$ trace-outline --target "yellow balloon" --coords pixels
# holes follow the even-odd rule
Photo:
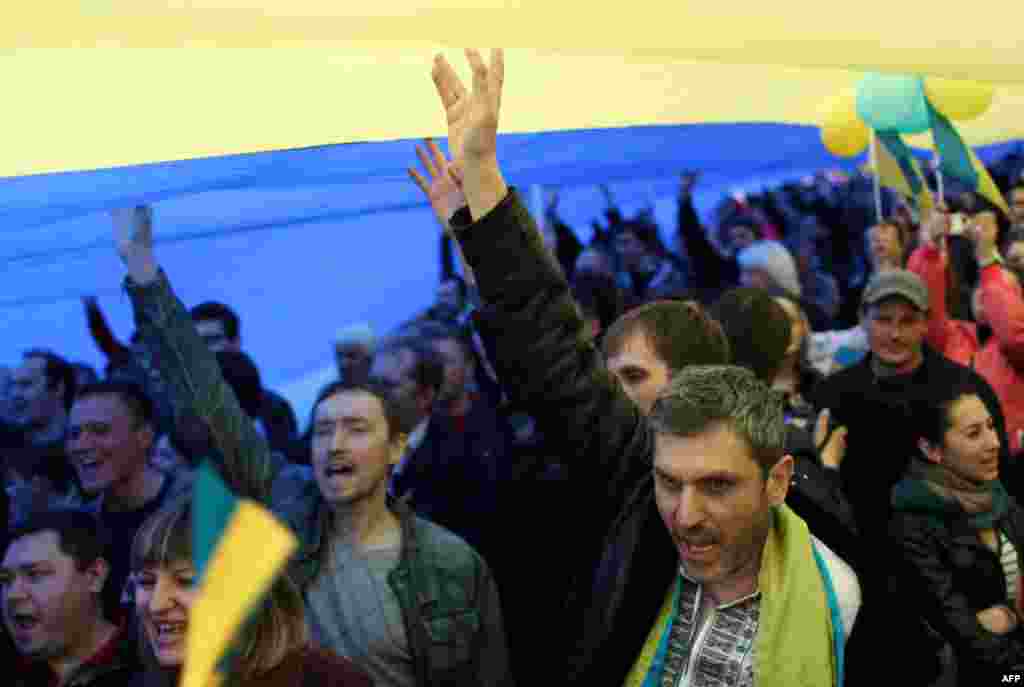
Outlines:
[[[821,136],[823,144],[833,154],[842,157],[852,157],[858,155],[867,147],[870,137],[870,131],[864,122],[859,118],[856,108],[856,89],[848,88],[826,101],[821,109]]]
[[[925,93],[931,105],[951,120],[964,121],[979,117],[987,111],[992,103],[995,89],[991,84],[934,77],[927,77],[924,83]]]

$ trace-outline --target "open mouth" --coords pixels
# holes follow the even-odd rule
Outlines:
[[[703,543],[693,542],[689,542],[685,540],[680,540],[680,546],[681,552],[684,558],[691,560],[698,560],[707,558],[713,553],[717,545],[713,542]]]
[[[162,622],[154,624],[155,630],[155,640],[158,646],[174,645],[184,641],[187,630],[187,622]]]
[[[353,466],[348,464],[332,464],[326,468],[325,473],[328,478],[341,477],[347,477],[354,474],[355,470]]]
[[[36,628],[39,624],[39,619],[34,615],[27,613],[15,613],[10,616],[11,626],[15,632],[21,634],[30,632]]]

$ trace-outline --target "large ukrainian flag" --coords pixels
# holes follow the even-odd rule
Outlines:
[[[0,130],[0,177],[91,169],[354,142],[443,137],[446,132],[429,74],[433,54],[442,49],[468,82],[468,70],[458,48],[505,46],[509,77],[500,126],[503,134],[654,125],[769,122],[818,126],[821,103],[871,72],[967,79],[999,86],[990,110],[960,130],[970,146],[1024,138],[1024,52],[1019,48],[1024,5],[1003,0],[975,0],[968,12],[938,9],[933,0],[865,0],[850,6],[814,0],[734,0],[730,2],[639,0],[624,3],[536,0],[392,0],[374,3],[312,0],[49,0],[42,2],[4,2],[0,12],[0,69],[4,76],[4,125]]]
[[[238,497],[230,491],[209,462],[204,462],[198,469],[193,494],[193,545],[194,561],[200,580],[199,596],[191,609],[187,642],[187,656],[179,687],[214,687],[222,682],[230,667],[231,651],[234,639],[263,601],[271,585],[283,569],[297,545],[296,537],[261,504]]]

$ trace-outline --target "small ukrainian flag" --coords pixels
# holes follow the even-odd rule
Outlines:
[[[216,687],[224,681],[234,640],[254,612],[258,611],[267,593],[297,547],[297,540],[289,528],[280,522],[262,505],[254,501],[237,497],[224,483],[208,461],[199,466],[193,489],[193,544],[194,562],[200,581],[199,595],[191,610],[187,640],[187,651],[180,687]]]

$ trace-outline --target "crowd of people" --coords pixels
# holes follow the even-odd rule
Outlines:
[[[609,200],[588,241],[559,218],[557,194],[536,219],[506,183],[495,150],[504,77],[503,53],[466,52],[475,76],[468,89],[440,56],[432,73],[449,128],[450,160],[428,139],[409,172],[437,215],[442,275],[434,305],[382,336],[363,324],[348,325],[336,337],[337,380],[324,388],[301,426],[287,400],[267,388],[242,343],[242,319],[226,303],[184,306],[154,251],[149,207],[113,211],[112,232],[136,322],[130,342],[115,338],[96,299],[85,299],[83,320],[108,363],[102,373],[62,358],[55,336],[0,373],[3,654],[14,686],[174,685],[185,659],[190,608],[200,592],[191,535],[193,473],[208,461],[237,495],[263,503],[295,533],[299,548],[240,637],[230,663],[230,684],[439,686],[564,684],[725,686],[860,685],[897,678],[923,687],[989,684],[989,676],[1024,672],[1024,519],[1020,455],[1024,448],[1024,159],[1012,155],[991,166],[1012,210],[1009,217],[970,192],[952,193],[922,214],[888,193],[878,208],[870,176],[829,174],[721,203],[705,227],[693,205],[696,173],[681,174],[676,231],[664,233],[648,210],[627,218]]]

